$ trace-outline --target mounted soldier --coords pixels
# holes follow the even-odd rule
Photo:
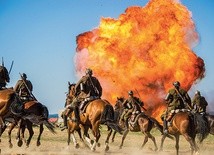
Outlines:
[[[131,89],[128,93],[128,99],[126,99],[123,103],[124,110],[121,116],[121,121],[122,119],[125,123],[125,126],[127,130],[128,128],[128,120],[131,116],[133,114],[139,114],[141,113],[141,109],[144,105],[144,104],[139,98],[135,97],[132,90]]]
[[[93,74],[92,70],[88,68],[85,72],[87,74],[81,78],[75,86],[75,97],[70,104],[70,105],[67,106],[65,110],[66,111],[64,117],[64,128],[67,128],[67,117],[69,113],[74,111],[74,116],[76,117],[72,120],[75,121],[77,124],[79,121],[79,107],[80,103],[84,104],[97,99],[101,98],[102,94],[102,88],[99,81],[96,77],[92,76]],[[70,110],[67,110],[68,109]]]
[[[22,79],[18,80],[14,88],[14,90],[18,95],[20,97],[21,101],[25,103],[26,102],[33,100],[34,100],[34,96],[32,96],[33,86],[30,80],[27,80],[27,76],[24,72],[22,75],[20,73],[21,78]]]
[[[204,96],[201,95],[200,91],[197,90],[195,93],[195,94],[192,101],[192,108],[196,110],[195,111],[202,114],[206,114],[206,108],[208,105],[208,104]]]
[[[8,71],[6,67],[3,66],[5,65],[0,65],[0,90],[1,90],[6,88],[6,84],[10,82],[10,79]]]
[[[164,133],[167,133],[168,131],[167,123],[170,122],[174,114],[181,109],[191,109],[190,105],[191,103],[191,99],[186,91],[180,87],[180,83],[181,82],[177,81],[173,83],[174,88],[173,88],[169,90],[167,96],[166,94],[165,100],[167,104],[167,108],[166,110],[161,117],[163,121],[164,131]]]

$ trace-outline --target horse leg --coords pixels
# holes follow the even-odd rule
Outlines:
[[[42,134],[44,130],[43,124],[40,125],[40,130],[37,140],[37,146],[40,146],[41,144],[40,139]]]
[[[163,134],[161,139],[161,143],[159,151],[163,151],[163,144],[165,139],[167,135],[165,134]]]
[[[192,155],[195,151],[196,154],[198,154],[198,148],[195,141],[195,140],[196,139],[191,137],[187,134],[182,135],[184,136],[186,140],[190,143],[191,149],[191,153]]]
[[[176,155],[180,154],[179,153],[179,137],[181,136],[177,135],[175,136],[176,142],[176,146],[175,144],[176,151]]]
[[[108,151],[109,149],[109,145],[108,147],[109,141],[109,139],[113,131],[109,126],[108,129],[109,132],[106,139],[105,144],[105,151]]]
[[[96,150],[96,146],[99,140],[100,136],[99,126],[100,122],[99,121],[97,122],[93,125],[92,126],[92,132],[94,136],[94,143],[92,145],[91,150],[94,151]]]
[[[155,148],[154,152],[155,151],[159,150],[158,149],[155,137],[150,134],[152,133],[149,132],[147,133],[146,133],[149,138],[153,141]]]
[[[72,132],[71,135],[75,148],[78,149],[79,147],[79,145],[75,137],[74,132]]]
[[[114,141],[114,139],[117,132],[115,131],[113,131],[112,140],[113,143]]]
[[[27,140],[26,147],[29,147],[29,145],[34,133],[33,129],[32,125],[33,127],[33,123],[29,121],[27,123],[27,128],[29,132],[29,136]]]
[[[8,131],[9,145],[10,148],[14,147],[13,146],[13,145],[11,141],[11,133],[14,128],[16,125],[16,123],[11,123],[11,125]]]
[[[145,137],[144,140],[143,145],[142,143],[141,150],[143,148],[148,141],[148,134],[144,132]]]
[[[121,143],[119,147],[121,150],[123,145],[123,144],[126,137],[129,131],[129,129],[126,129],[124,133],[123,134]]]
[[[17,144],[20,148],[23,144],[22,138],[23,140],[24,138],[23,133],[24,135],[23,131],[24,132],[23,130],[25,130],[25,125],[22,123],[24,123],[23,120],[20,120],[18,123],[18,129],[16,138],[17,140]],[[20,137],[20,133],[21,131],[21,135]]]
[[[5,130],[7,126],[0,126],[0,143],[1,141],[1,136]]]

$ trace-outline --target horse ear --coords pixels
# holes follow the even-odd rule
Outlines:
[[[70,81],[68,81],[68,85],[70,85]]]
[[[117,99],[118,100],[119,100],[118,96]]]

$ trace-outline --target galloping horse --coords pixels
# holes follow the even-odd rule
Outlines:
[[[195,141],[196,133],[199,132],[202,136],[203,137],[207,137],[204,135],[208,134],[202,131],[207,131],[203,129],[208,127],[206,126],[204,126],[203,120],[196,120],[200,118],[196,117],[194,113],[191,113],[187,111],[182,111],[177,113],[176,113],[172,119],[172,124],[169,128],[168,126],[169,135],[170,134],[174,136],[176,140],[176,144],[175,146],[177,155],[179,154],[179,138],[182,134],[189,143],[191,147],[191,154],[196,153],[198,152],[198,148]],[[163,143],[166,137],[165,133],[162,137],[161,142],[160,150],[164,149],[163,148]],[[199,123],[196,123],[197,122]]]
[[[15,103],[20,102],[20,101],[17,96],[14,90],[12,89],[3,89],[5,90],[0,90],[0,139],[2,134],[5,131],[6,127],[5,120],[10,121],[17,122],[13,124],[8,132],[9,144],[10,147],[12,147],[11,138],[11,132],[12,130],[15,126],[20,118],[21,117],[12,114],[10,106]],[[1,142],[1,138],[0,140]]]
[[[153,118],[150,117],[142,113],[141,114],[137,116],[133,123],[129,118],[129,125],[127,130],[126,128],[123,134],[122,141],[120,145],[120,149],[122,148],[124,141],[129,131],[136,132],[142,132],[145,136],[144,141],[141,147],[142,149],[148,141],[148,137],[149,138],[153,141],[155,148],[154,150],[157,151],[158,149],[156,142],[155,137],[150,133],[153,127],[156,126],[158,130],[162,133],[163,133],[163,128],[158,122],[158,121]],[[114,109],[115,107],[115,113],[117,116],[117,118],[115,118],[118,122],[120,125],[124,127],[124,121],[119,121],[120,119],[120,114],[121,116],[123,109],[124,111],[122,104],[124,100],[124,99],[122,96],[121,98],[117,98],[117,100]],[[113,142],[116,132],[114,132],[112,139]],[[171,138],[170,135],[169,138]]]
[[[53,133],[55,133],[53,125],[48,122],[48,109],[40,103],[36,101],[31,101],[24,104],[24,115],[23,112],[16,109],[17,108],[16,106],[17,104],[22,105],[22,104],[18,97],[13,89],[6,89],[0,91],[0,137],[6,128],[5,121],[5,120],[11,122],[11,124],[10,128],[8,132],[9,142],[9,146],[11,147],[13,146],[11,142],[11,133],[14,127],[18,124],[20,125],[19,130],[17,134],[18,142],[18,146],[21,146],[23,143],[21,138],[20,137],[20,127],[24,131],[26,125],[28,129],[30,135],[28,140],[27,141],[27,146],[29,146],[30,142],[31,139],[34,133],[32,127],[32,123],[34,123],[40,125],[40,133],[37,140],[37,146],[41,145],[40,144],[40,137],[43,131],[43,124],[45,124],[49,130]],[[23,135],[25,134],[22,132],[22,136]]]
[[[18,145],[21,146],[22,144],[22,140],[24,137],[24,133],[26,126],[29,132],[29,136],[26,142],[26,146],[28,147],[30,143],[32,137],[34,133],[33,128],[33,124],[41,126],[40,127],[39,134],[37,140],[37,146],[41,145],[40,140],[42,134],[44,129],[43,124],[54,134],[56,133],[54,129],[54,126],[48,121],[48,117],[49,113],[47,107],[35,100],[31,100],[33,101],[26,102],[24,105],[24,113],[25,113],[22,117],[20,124],[20,127],[17,135]],[[22,131],[20,137],[20,130]]]
[[[87,106],[84,112],[85,113],[80,114],[80,123],[84,128],[84,137],[89,144],[89,146],[92,151],[95,151],[96,149],[96,145],[97,145],[101,135],[100,133],[99,126],[102,124],[104,124],[120,133],[121,133],[122,129],[114,122],[114,111],[112,106],[107,100],[99,99],[95,99],[97,100],[92,100]],[[77,123],[73,122],[71,127],[69,122],[68,127],[68,137],[70,138],[69,135],[70,133],[74,133],[73,132],[77,126],[74,125]],[[70,90],[67,97],[72,100],[74,98],[74,94],[75,94],[73,90],[75,85],[72,85],[68,88],[70,88]],[[89,127],[92,131],[92,133],[94,137],[94,141],[92,145],[91,141],[92,141],[89,136],[87,131],[88,131]],[[106,144],[105,150],[107,151],[109,148],[108,144]],[[70,139],[68,139],[68,143],[69,141]]]

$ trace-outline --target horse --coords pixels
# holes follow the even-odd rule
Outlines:
[[[34,133],[33,129],[33,125],[37,125],[40,127],[39,130],[39,134],[37,140],[37,146],[40,146],[41,144],[40,139],[44,129],[43,125],[44,125],[48,128],[51,133],[56,134],[55,129],[54,131],[54,126],[48,121],[48,117],[49,113],[48,108],[44,105],[36,100],[32,100],[25,103],[24,104],[24,113],[25,113],[22,117],[20,121],[19,129],[17,133],[18,146],[21,146],[23,142],[22,141],[24,138],[24,132],[26,128],[27,127],[29,134],[29,136],[27,140],[26,141],[26,147],[29,147],[30,143]]]
[[[158,123],[158,121],[153,118],[148,116],[143,113],[137,115],[133,123],[129,118],[129,125],[127,130],[126,128],[123,134],[121,143],[119,147],[122,149],[123,144],[126,137],[129,131],[134,132],[142,132],[145,136],[144,141],[141,147],[142,149],[148,141],[148,138],[150,138],[154,144],[155,148],[154,151],[157,151],[158,149],[156,141],[154,136],[150,133],[153,127],[156,126],[159,131],[163,134],[163,126]],[[125,99],[122,97],[119,98],[118,97],[115,106],[114,105],[115,112],[116,117],[115,118],[120,125],[124,127],[125,126],[125,122],[123,121],[121,121],[120,117],[124,109],[122,105]],[[114,139],[116,132],[113,133],[112,141],[114,141]],[[171,137],[169,136],[169,138],[173,138]]]
[[[197,131],[197,136],[199,144],[201,144],[203,141],[208,135],[209,134],[210,134],[214,135],[214,115],[207,114],[203,114],[197,113],[197,117],[201,117],[202,118],[198,120],[202,120],[201,124],[202,122],[204,125],[205,126],[209,126],[205,128],[201,128],[205,131],[202,132],[205,133],[203,136],[205,137],[202,137],[201,133],[200,135],[201,132]]]
[[[32,123],[40,125],[40,132],[37,141],[37,146],[41,145],[40,144],[40,138],[42,133],[44,129],[42,124],[45,124],[49,130],[53,133],[55,133],[54,128],[52,124],[48,122],[48,111],[47,107],[36,101],[30,101],[24,104],[24,108],[23,105],[16,93],[13,89],[5,89],[0,91],[0,137],[6,128],[5,121],[7,121],[11,123],[10,127],[8,131],[9,143],[9,147],[12,149],[13,145],[11,141],[11,133],[14,127],[19,124],[19,129],[17,135],[18,142],[18,146],[22,146],[23,143],[21,138],[20,137],[20,130],[24,131],[24,127],[25,129],[26,125],[29,132],[29,136],[30,135],[27,141],[27,147],[29,146],[30,142],[31,139],[34,133],[33,130],[32,126],[33,124]],[[22,107],[25,111],[23,115],[22,109]],[[24,135],[24,133],[21,134]]]
[[[117,132],[121,133],[123,131],[122,130],[114,121],[114,111],[113,107],[107,100],[101,99],[99,99],[101,98],[90,101],[89,103],[86,107],[84,112],[80,114],[80,124],[84,129],[84,138],[88,143],[89,146],[92,151],[96,151],[96,147],[99,143],[98,142],[100,138],[101,134],[99,129],[100,125],[107,125],[107,127],[117,131]],[[69,135],[71,132],[72,134],[74,130],[79,128],[75,122],[72,122],[72,123],[68,123],[68,142],[70,142],[70,138]],[[74,90],[75,84],[69,86],[70,89],[68,94],[67,96],[71,102],[74,97],[75,97],[75,92]],[[93,139],[92,141],[89,136],[88,131],[89,127],[92,131]],[[108,151],[109,149],[108,142],[107,144],[106,142],[105,151]],[[72,113],[71,117],[73,117],[73,113]],[[93,140],[93,145],[92,143]]]
[[[9,122],[13,122],[8,132],[9,143],[9,147],[12,148],[13,146],[11,142],[11,133],[13,129],[17,124],[17,123],[20,119],[19,113],[18,115],[14,115],[12,112],[11,106],[17,103],[20,103],[20,101],[14,90],[12,88],[8,88],[6,89],[0,90],[0,143],[1,141],[1,136],[5,130],[7,126],[6,125],[6,121]]]
[[[174,136],[176,140],[175,149],[176,147],[176,155],[180,154],[179,153],[179,139],[180,135],[183,135],[185,139],[189,142],[191,149],[191,155],[194,153],[198,153],[198,147],[196,143],[195,139],[197,132],[200,132],[201,136],[202,134],[203,139],[207,133],[203,131],[207,131],[203,128],[207,128],[207,126],[204,126],[203,120],[197,120],[201,118],[195,115],[195,113],[191,113],[189,110],[185,110],[181,109],[179,112],[174,115],[171,121],[171,126],[168,127],[168,132],[169,134]],[[163,134],[161,141],[160,150],[161,152],[163,149],[163,143],[166,137],[166,134]]]

